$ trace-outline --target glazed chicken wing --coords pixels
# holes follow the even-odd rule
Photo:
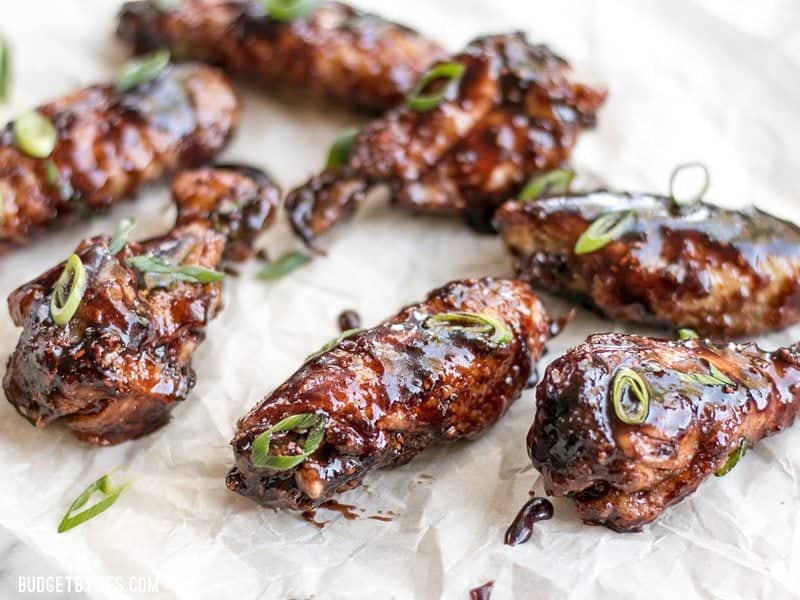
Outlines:
[[[167,47],[177,56],[214,63],[235,74],[254,79],[270,87],[289,86],[312,95],[334,99],[378,113],[400,103],[428,66],[446,54],[441,47],[412,30],[338,2],[322,2],[309,14],[286,22],[267,14],[262,0],[183,0],[173,8],[163,9],[157,0],[138,0],[124,4],[120,15],[118,35],[138,52]]]
[[[0,253],[27,242],[35,234],[49,227],[62,226],[75,218],[105,209],[114,202],[132,195],[144,184],[160,178],[167,172],[207,162],[223,149],[238,121],[239,105],[235,93],[219,71],[199,64],[165,68],[153,78],[123,92],[114,85],[94,85],[38,108],[38,112],[54,125],[57,135],[53,152],[47,158],[33,158],[18,148],[13,122],[0,132]]]
[[[708,335],[724,337],[751,335],[784,327],[800,321],[800,227],[753,208],[735,211],[703,203],[680,207],[667,197],[603,192],[548,198],[529,203],[509,202],[496,212],[495,223],[516,261],[517,276],[540,288],[580,298],[611,318],[674,327],[688,327]],[[620,215],[619,235],[593,252],[575,253],[576,244],[590,225],[606,215]]]
[[[532,173],[561,166],[568,158],[580,132],[595,125],[596,114],[607,93],[570,80],[568,64],[544,46],[529,44],[521,33],[483,37],[472,42],[464,52],[433,68],[462,73],[442,88],[443,81],[434,81],[420,92],[423,99],[441,92],[445,98],[432,108],[406,103],[365,126],[357,135],[345,164],[332,166],[289,194],[287,202],[294,231],[309,244],[338,222],[351,216],[374,184],[389,184],[394,202],[416,211],[460,215],[473,218],[488,215],[504,200],[515,195]]]
[[[228,488],[266,506],[302,509],[314,508],[338,493],[358,486],[368,470],[404,464],[430,445],[476,437],[496,422],[527,385],[550,332],[550,321],[542,305],[525,284],[508,280],[458,280],[430,293],[425,301],[408,307],[373,329],[353,332],[308,359],[298,371],[240,420],[232,443],[237,463],[227,477]]]
[[[537,412],[528,437],[529,453],[535,467],[543,474],[547,494],[572,497],[583,520],[590,524],[601,524],[618,531],[636,531],[691,493],[712,474],[725,475],[751,444],[792,424],[800,406],[800,349],[796,346],[769,353],[752,345],[717,345],[704,340],[672,341],[620,334],[596,334],[551,363],[537,389]]]
[[[263,175],[252,169],[202,169],[183,173],[174,181],[173,192],[178,208],[177,226],[165,236],[138,243],[100,236],[84,240],[70,259],[13,292],[8,301],[14,323],[24,328],[17,346],[9,360],[3,384],[8,401],[27,419],[39,428],[59,419],[81,440],[100,445],[115,444],[150,433],[167,423],[174,404],[187,398],[196,377],[190,365],[193,352],[204,337],[204,328],[222,307],[222,274],[216,271],[224,259],[244,259],[255,236],[271,223],[280,198],[279,190]],[[75,313],[63,320],[63,311],[70,305]],[[62,273],[71,272],[71,281],[62,282]]]

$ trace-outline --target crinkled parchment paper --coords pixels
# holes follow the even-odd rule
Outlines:
[[[623,535],[581,524],[569,502],[557,500],[555,519],[537,526],[531,542],[514,548],[502,545],[502,534],[533,486],[542,487],[526,456],[524,437],[532,419],[533,393],[528,390],[500,423],[479,441],[429,451],[403,468],[369,475],[366,487],[341,497],[368,515],[395,513],[392,521],[348,520],[322,509],[318,518],[331,521],[320,531],[292,514],[267,511],[226,491],[223,479],[233,459],[228,444],[236,419],[296,369],[308,353],[336,334],[336,316],[343,308],[356,308],[370,326],[438,285],[457,277],[510,274],[510,264],[497,238],[475,235],[459,223],[410,216],[379,201],[329,238],[330,255],[272,285],[256,281],[252,264],[226,283],[226,310],[209,326],[207,340],[195,355],[198,385],[167,427],[143,439],[106,450],[82,445],[58,427],[35,431],[4,402],[0,403],[0,523],[71,575],[148,576],[159,582],[158,598],[468,598],[468,590],[494,578],[494,598],[787,598],[800,594],[800,427],[761,443],[725,479],[712,479],[643,533]],[[724,205],[752,204],[800,221],[800,7],[795,0],[607,0],[403,0],[362,0],[359,4],[415,26],[458,49],[476,34],[520,28],[563,53],[586,79],[606,84],[612,92],[596,132],[583,137],[574,160],[586,183],[664,192],[672,166],[688,159],[707,162],[713,177],[709,198]],[[111,76],[124,58],[111,36],[117,4],[114,0],[0,0],[0,28],[14,41],[16,77],[12,102],[0,108],[0,121],[76,86]],[[341,127],[359,121],[342,109],[282,100],[246,87],[244,123],[224,158],[266,166],[286,188],[299,183],[322,164],[327,146]],[[68,229],[0,260],[1,296],[68,255],[80,238],[112,229],[122,216],[136,215],[139,238],[168,230],[173,219],[165,186],[158,186],[103,218]],[[62,512],[88,483],[119,464],[138,474],[137,484],[109,512],[64,535],[55,534]],[[622,328],[581,310],[539,367],[592,332]],[[19,334],[4,310],[0,316],[0,359],[4,364]],[[283,219],[263,240],[274,255],[294,244]],[[771,348],[800,338],[800,327],[759,341]],[[568,305],[545,296],[556,316]],[[125,597],[111,591],[96,597]]]

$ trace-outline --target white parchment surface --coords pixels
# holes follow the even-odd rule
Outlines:
[[[337,333],[336,316],[343,308],[356,308],[370,326],[450,279],[511,272],[499,239],[475,235],[459,223],[411,216],[378,202],[327,239],[330,255],[272,285],[255,280],[253,263],[227,282],[225,311],[212,323],[194,361],[199,383],[167,427],[141,440],[108,449],[85,446],[57,426],[36,431],[0,401],[0,523],[72,575],[146,576],[158,581],[157,598],[467,599],[469,589],[495,579],[493,599],[786,598],[800,595],[800,429],[790,430],[757,446],[727,478],[711,480],[643,533],[623,535],[581,524],[569,502],[556,500],[556,518],[536,526],[531,542],[511,549],[502,544],[503,533],[533,486],[542,489],[526,455],[524,438],[532,419],[533,393],[528,390],[502,421],[479,441],[429,451],[398,470],[370,474],[366,487],[341,497],[364,516],[393,513],[393,521],[347,520],[337,513],[318,512],[329,524],[320,531],[292,515],[265,510],[225,490],[224,477],[232,462],[229,441],[236,419],[295,370],[306,355]],[[709,199],[725,205],[756,204],[779,215],[800,221],[800,4],[795,0],[523,0],[361,0],[360,5],[406,22],[458,49],[474,35],[520,28],[564,54],[587,80],[607,85],[611,92],[597,131],[582,138],[574,160],[585,181],[628,189],[665,191],[671,167],[686,160],[703,160],[713,172]],[[117,2],[110,0],[0,0],[0,29],[13,41],[16,76],[10,104],[0,107],[0,121],[82,84],[111,77],[125,56],[112,37]],[[359,121],[342,109],[281,100],[252,88],[241,88],[246,107],[242,128],[224,158],[265,166],[286,188],[300,183],[323,163],[327,146],[341,127]],[[123,215],[138,218],[137,238],[161,233],[173,222],[165,186],[158,186],[100,219],[68,229],[0,260],[0,296],[66,257],[82,237],[112,229]],[[139,476],[136,485],[110,511],[65,535],[55,533],[64,510],[88,483],[120,464]],[[622,328],[581,310],[539,367],[592,332]],[[19,335],[4,309],[0,314],[0,360],[4,365]],[[295,245],[283,218],[263,241],[274,255]],[[800,327],[760,340],[769,349],[800,338]],[[556,316],[568,305],[544,296]],[[111,591],[94,594],[99,598],[128,596]]]

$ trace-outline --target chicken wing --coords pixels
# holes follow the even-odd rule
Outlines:
[[[516,261],[517,275],[542,289],[577,297],[611,318],[674,327],[688,327],[708,335],[724,337],[751,335],[788,326],[800,320],[800,227],[753,208],[736,211],[702,203],[682,207],[665,197],[599,191],[587,194],[548,198],[528,203],[508,202],[496,212],[495,223]],[[576,245],[590,225],[607,215],[617,215],[622,226],[617,237],[594,251],[576,254]]]
[[[659,517],[665,509],[685,498],[712,474],[723,475],[731,470],[748,446],[791,425],[800,407],[800,347],[796,346],[769,353],[753,345],[717,345],[705,340],[673,341],[619,334],[596,334],[550,364],[536,392],[537,410],[528,438],[529,454],[535,467],[543,474],[547,494],[572,498],[582,519],[589,524],[601,524],[617,531],[635,531]]]
[[[415,211],[473,216],[492,212],[500,202],[514,196],[532,173],[561,166],[568,158],[580,132],[595,125],[596,115],[607,93],[570,80],[568,64],[544,46],[529,44],[522,34],[486,36],[470,43],[465,51],[439,66],[457,67],[462,74],[445,89],[444,101],[426,111],[404,104],[365,126],[356,137],[345,164],[331,167],[288,195],[287,204],[294,231],[309,244],[337,223],[352,215],[370,187],[381,183],[390,185],[393,202]]]
[[[115,444],[150,433],[167,423],[174,404],[185,399],[196,381],[190,364],[193,352],[204,337],[204,328],[222,307],[222,274],[215,270],[223,260],[246,257],[253,238],[272,222],[281,193],[265,176],[251,169],[202,169],[183,173],[174,181],[173,194],[179,210],[175,228],[164,236],[139,243],[101,236],[84,240],[70,259],[14,291],[7,300],[14,323],[25,328],[9,361],[3,384],[8,401],[37,428],[61,420],[80,440],[101,445]],[[74,303],[73,292],[79,303],[66,323],[59,319],[61,306]],[[62,282],[66,264],[72,272],[72,281]]]
[[[219,71],[199,64],[167,68],[153,78],[123,92],[114,85],[95,85],[66,96],[39,108],[38,112],[53,123],[57,135],[55,147],[48,158],[32,158],[17,146],[13,123],[0,132],[0,253],[24,243],[44,229],[63,225],[80,216],[105,209],[115,201],[130,196],[145,183],[161,178],[166,172],[207,162],[223,149],[238,121],[239,103],[233,90]]]
[[[373,329],[346,334],[312,357],[291,377],[240,420],[232,443],[237,463],[227,477],[228,488],[269,507],[304,509],[314,508],[341,491],[359,486],[367,471],[404,464],[430,445],[478,436],[498,420],[530,380],[550,332],[550,318],[526,284],[508,280],[483,279],[456,281],[430,293],[424,302],[410,306]]]
[[[272,87],[289,86],[312,95],[334,99],[378,113],[400,103],[428,66],[446,54],[441,47],[412,30],[338,2],[321,2],[310,14],[285,22],[269,16],[261,2],[253,0],[184,0],[172,9],[162,9],[157,0],[139,0],[122,5],[117,35],[139,52],[168,47],[176,55],[219,65],[232,73],[250,78]]]

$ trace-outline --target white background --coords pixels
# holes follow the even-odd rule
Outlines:
[[[144,439],[107,450],[82,445],[58,427],[36,431],[0,402],[0,593],[11,595],[16,574],[139,575],[157,578],[162,598],[466,598],[469,589],[494,578],[494,598],[789,598],[800,594],[800,432],[791,430],[761,444],[725,479],[714,479],[642,534],[623,535],[581,525],[568,501],[556,501],[556,518],[537,527],[531,543],[513,548],[502,546],[502,534],[537,478],[526,456],[524,437],[532,419],[533,393],[527,391],[502,421],[480,441],[430,451],[403,468],[368,476],[368,487],[341,498],[370,514],[397,512],[394,522],[350,521],[319,511],[331,523],[320,532],[291,514],[275,514],[227,492],[223,480],[233,458],[227,445],[237,418],[288,376],[308,354],[336,333],[336,316],[343,308],[356,308],[369,326],[442,283],[457,277],[510,274],[510,264],[498,239],[475,235],[458,223],[410,216],[377,203],[328,239],[331,255],[273,285],[253,279],[254,264],[227,282],[226,309],[213,324],[195,358],[199,384],[168,427]],[[597,131],[582,138],[574,161],[585,183],[663,192],[673,165],[688,160],[703,160],[713,172],[709,199],[725,205],[756,204],[779,215],[800,221],[797,176],[800,148],[800,6],[794,0],[627,0],[546,2],[538,0],[363,0],[360,5],[413,25],[457,49],[476,34],[521,29],[565,55],[587,80],[607,85],[611,92]],[[77,86],[113,76],[125,56],[112,37],[117,2],[109,0],[0,0],[0,30],[12,39],[16,74],[11,103],[0,108],[0,122]],[[244,123],[225,157],[266,167],[287,188],[301,182],[323,162],[327,146],[341,127],[358,119],[339,108],[277,99],[246,87]],[[122,216],[136,215],[138,238],[165,231],[173,219],[164,185],[147,191],[138,202],[119,206],[109,216],[64,231],[0,259],[0,296],[67,256],[81,237],[112,229]],[[119,464],[139,475],[136,486],[111,511],[68,534],[56,535],[56,526],[68,504],[89,482]],[[591,332],[622,328],[581,311],[540,366]],[[0,361],[5,364],[19,333],[4,312],[0,317]],[[276,255],[294,244],[282,219],[263,242]],[[760,341],[769,348],[800,338],[798,327]],[[557,317],[567,304],[544,297]]]

